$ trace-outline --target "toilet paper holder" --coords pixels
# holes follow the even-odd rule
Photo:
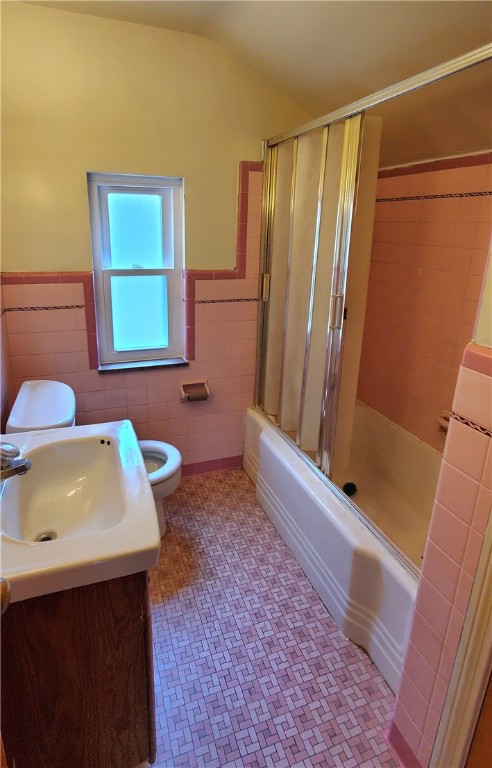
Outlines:
[[[208,385],[207,380],[195,380],[197,381],[180,382],[181,398],[182,401],[189,401],[193,402],[198,401],[204,401],[208,399],[210,392]]]

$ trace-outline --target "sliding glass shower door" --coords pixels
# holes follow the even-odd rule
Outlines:
[[[370,169],[376,179],[379,124],[365,123],[362,114],[352,117],[280,142],[269,148],[266,166],[266,205],[261,360],[258,385],[258,404],[278,425],[317,465],[327,476],[331,474],[336,439],[342,434],[336,427],[342,375],[341,361],[345,335],[354,336],[355,327],[350,329],[347,287],[349,250],[354,231],[355,202],[362,175],[362,146],[369,141],[376,158]],[[354,405],[358,365],[356,372],[345,378],[346,389],[353,390]],[[365,309],[365,299],[354,295],[354,303],[362,301]],[[351,430],[350,417],[343,429]],[[355,319],[361,311],[354,311]]]

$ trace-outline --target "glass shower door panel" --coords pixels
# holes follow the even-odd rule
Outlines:
[[[328,325],[332,287],[333,263],[336,235],[337,213],[339,195],[344,132],[344,123],[330,126],[328,136],[325,168],[320,189],[320,204],[319,229],[315,279],[312,300],[312,317],[309,344],[307,351],[303,382],[301,420],[299,429],[301,449],[314,458],[317,454],[320,428],[327,347]]]
[[[379,160],[381,129],[381,121],[378,117],[364,117],[359,158],[356,204],[354,210],[348,258],[345,303],[347,319],[344,325],[343,350],[340,376],[340,391],[338,401],[335,441],[332,450],[331,477],[336,483],[338,477],[348,469],[353,441],[352,437],[356,408],[357,389],[366,312],[366,306],[371,259],[372,239]]]
[[[286,289],[286,321],[284,329],[280,400],[280,427],[297,438],[307,335],[306,335],[310,302],[312,266],[316,239],[316,228],[322,154],[324,146],[322,129],[299,137],[297,141],[297,154],[294,173],[290,241],[290,256]]]
[[[267,306],[268,316],[267,320],[263,380],[263,410],[277,421],[279,410],[281,367],[285,318],[284,315],[286,286],[289,256],[292,180],[294,163],[295,141],[287,141],[276,147],[272,154],[272,172],[273,192],[269,213],[270,215],[268,263],[264,268],[270,276],[270,294]]]
[[[330,300],[330,311],[328,323],[327,349],[320,431],[319,448],[317,462],[326,476],[331,477],[333,454],[337,424],[337,413],[340,390],[342,355],[342,348],[345,326],[345,306],[348,262],[359,167],[361,138],[363,115],[359,114],[345,120],[340,177],[340,186],[337,210],[336,232],[333,262],[333,275]]]

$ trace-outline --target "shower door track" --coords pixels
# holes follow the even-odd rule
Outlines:
[[[383,89],[294,129],[289,130],[270,139],[266,143],[267,147],[272,147],[288,139],[296,137],[335,122],[365,111],[370,108],[391,100],[397,97],[411,92],[484,62],[492,58],[492,44],[486,44],[463,55],[450,60]]]

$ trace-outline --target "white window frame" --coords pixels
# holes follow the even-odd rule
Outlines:
[[[184,179],[176,177],[162,177],[119,174],[87,173],[88,184],[94,275],[97,339],[100,370],[115,368],[134,367],[155,364],[181,364],[186,362],[184,358],[184,312],[183,289],[184,247]],[[116,276],[139,276],[162,275],[167,278],[168,324],[168,346],[149,349],[118,351],[114,346],[111,300],[111,277]],[[162,228],[164,263],[162,268],[145,268],[115,269],[111,267],[109,227],[108,194],[114,192],[134,194],[160,194],[162,203]]]

